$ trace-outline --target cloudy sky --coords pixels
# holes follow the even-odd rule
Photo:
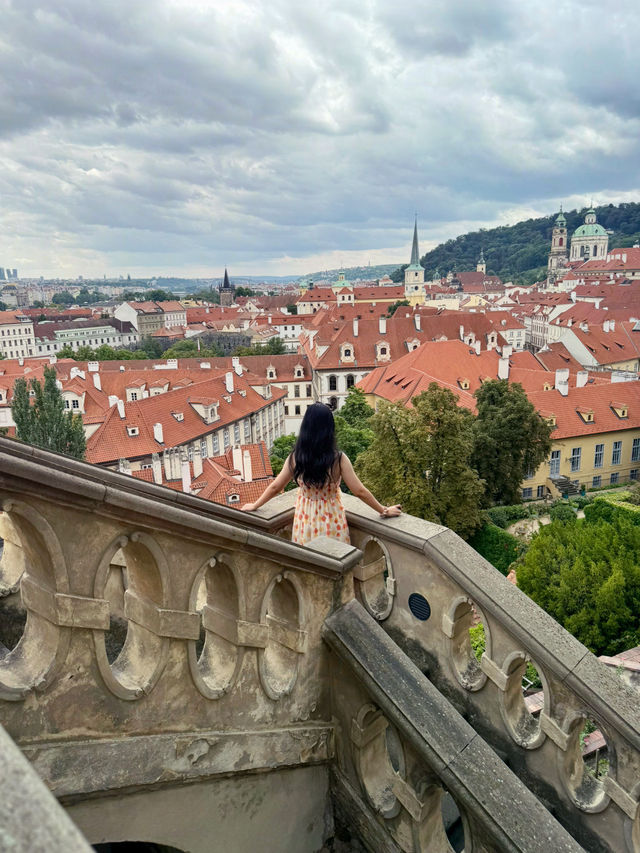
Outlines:
[[[640,30],[639,0],[538,0],[534,4],[513,0],[261,0],[0,0],[0,266],[18,267],[21,275],[218,275],[226,264],[232,273],[297,274],[354,263],[407,261],[414,211],[418,212],[422,249],[470,229],[504,223],[586,203],[640,200],[640,55],[635,38]]]

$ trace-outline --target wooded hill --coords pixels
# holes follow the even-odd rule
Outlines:
[[[482,248],[489,273],[500,276],[502,280],[525,284],[530,284],[545,277],[550,246],[552,228],[558,213],[551,216],[527,220],[511,226],[505,226],[468,233],[441,244],[420,259],[429,281],[437,268],[442,276],[454,268],[459,271],[474,270]],[[628,247],[640,241],[640,203],[625,203],[618,205],[603,205],[595,208],[598,222],[611,232],[609,248]],[[587,208],[580,210],[565,211],[569,237],[583,221]],[[404,281],[404,265],[390,274],[394,281]]]

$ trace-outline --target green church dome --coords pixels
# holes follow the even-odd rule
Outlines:
[[[605,236],[607,235],[605,228],[597,223],[591,224],[583,224],[576,229],[573,235],[575,237],[582,237]]]

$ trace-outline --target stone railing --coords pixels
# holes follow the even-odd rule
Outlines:
[[[384,521],[354,498],[344,495],[352,541],[363,554],[363,559],[343,581],[346,601],[352,579],[354,596],[446,698],[564,826],[588,850],[640,853],[640,722],[638,696],[615,671],[608,668],[462,540],[446,528],[407,516]],[[290,526],[294,493],[284,493],[262,511],[263,523],[274,532]],[[582,760],[581,742],[587,721],[602,733],[607,747],[599,752],[606,757],[595,770]],[[531,713],[523,693],[523,678],[531,661],[542,684],[539,713]],[[471,645],[469,629],[479,621],[483,624],[485,649],[479,662]]]
[[[333,775],[334,802],[347,824],[357,826],[371,850],[400,850],[409,853],[445,853],[454,849],[484,853],[532,853],[542,851],[574,853],[584,850],[551,816],[545,808],[397,646],[359,602],[353,600],[326,619],[324,637],[334,653],[332,660],[334,710],[341,733]]]
[[[0,575],[4,595],[0,604],[0,721],[56,796],[67,803],[102,795],[268,770],[323,767],[328,795],[328,763],[333,755],[333,724],[321,627],[334,606],[334,583],[361,558],[357,549],[322,538],[306,549],[238,523],[248,518],[239,512],[218,513],[215,505],[0,438],[0,535],[4,541]],[[129,840],[118,835],[125,811],[113,817],[112,830],[92,831],[95,815],[82,820],[72,806],[70,812],[92,842]],[[326,804],[319,796],[314,815],[300,815],[307,844],[324,841]],[[3,618],[18,595],[25,620]],[[170,844],[176,839],[151,835],[148,839]],[[319,790],[317,773],[311,788]]]

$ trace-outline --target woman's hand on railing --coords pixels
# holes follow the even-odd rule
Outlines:
[[[380,513],[380,517],[383,518],[396,517],[402,514],[402,509],[401,505],[393,505],[384,507],[382,512]]]

